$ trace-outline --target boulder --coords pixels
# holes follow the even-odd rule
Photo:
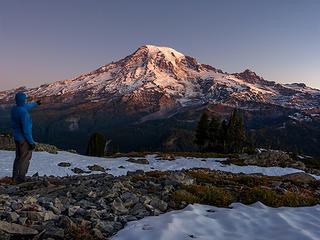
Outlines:
[[[296,173],[288,174],[283,176],[284,179],[287,180],[303,183],[307,183],[307,184],[311,182],[317,180],[312,176],[303,172],[298,172],[300,173]]]
[[[112,235],[115,230],[113,225],[112,222],[106,221],[104,221],[98,220],[95,226],[93,227],[99,230],[103,233],[107,235]]]
[[[174,182],[179,185],[181,184],[186,185],[191,185],[195,184],[195,182],[194,178],[193,178],[189,176],[188,176],[182,172],[174,172],[174,173],[170,175],[170,179]]]
[[[71,165],[71,163],[65,162],[62,162],[58,163],[58,166],[63,167],[70,167]]]
[[[124,206],[122,200],[119,198],[117,198],[112,202],[111,207],[115,214],[123,215],[127,214],[129,210]]]
[[[152,199],[150,203],[150,205],[156,209],[161,210],[159,211],[164,212],[166,211],[168,206],[167,203],[162,200],[156,199]]]
[[[9,223],[5,221],[0,221],[0,230],[10,234],[19,235],[34,235],[38,234],[38,231],[34,229],[17,224],[13,223]]]
[[[88,166],[88,169],[92,171],[96,171],[105,172],[106,170],[102,167],[98,165],[94,164],[96,165]]]
[[[141,164],[149,164],[149,161],[146,159],[141,159],[143,158],[139,159],[130,158],[127,160],[125,160],[132,163]]]

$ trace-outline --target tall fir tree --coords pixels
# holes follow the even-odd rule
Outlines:
[[[196,132],[196,137],[195,142],[197,145],[200,152],[204,152],[207,147],[209,138],[208,134],[209,122],[209,114],[208,116],[207,112],[203,112],[203,113],[198,124]]]
[[[238,119],[238,110],[236,109],[235,108],[230,118],[227,126],[226,137],[226,152],[228,153],[232,153],[236,152],[237,133]]]
[[[106,138],[105,137],[102,133],[98,132],[96,132],[92,134],[89,141],[86,152],[86,155],[90,156],[103,157],[105,153]]]
[[[252,144],[247,137],[247,136],[244,124],[244,116],[242,112],[240,115],[238,109],[234,109],[234,110],[228,124],[227,131],[227,152],[230,153],[240,153],[249,152],[251,151],[253,146]]]
[[[221,124],[221,135],[222,147],[221,151],[222,153],[226,153],[227,151],[227,134],[228,124],[226,120],[223,120]]]
[[[223,146],[222,141],[222,130],[220,120],[220,118],[216,116],[213,116],[210,122],[208,130],[208,139],[209,137],[208,151],[213,152],[221,152],[222,146]]]

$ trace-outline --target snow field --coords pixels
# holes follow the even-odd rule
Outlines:
[[[230,209],[197,204],[191,205],[182,210],[169,212],[159,216],[153,217],[147,217],[138,221],[129,222],[127,227],[117,233],[111,240],[185,240],[189,239],[210,240],[290,240],[320,240],[320,204],[312,207],[288,208],[289,207],[272,208],[268,207],[259,202],[256,203],[248,206],[240,203],[234,203],[230,205]]]
[[[34,152],[29,166],[28,176],[31,176],[37,172],[41,176],[45,175],[50,176],[50,175],[63,177],[61,176],[76,175],[71,169],[76,168],[76,167],[88,172],[88,166],[96,164],[110,170],[106,172],[115,176],[126,175],[128,171],[142,170],[147,171],[151,171],[158,170],[162,171],[187,169],[196,168],[209,168],[213,170],[218,170],[235,173],[240,173],[240,172],[248,174],[253,173],[261,173],[268,176],[278,176],[303,171],[291,168],[271,167],[225,165],[219,161],[227,160],[222,158],[193,158],[177,157],[175,161],[162,160],[158,160],[156,155],[148,155],[145,157],[149,162],[151,164],[139,164],[128,162],[129,157],[113,158],[105,158],[91,157],[75,154],[69,152],[59,151],[58,154],[52,154],[45,152]],[[13,163],[15,156],[15,151],[0,151],[0,177],[11,176],[12,172]],[[61,167],[57,165],[61,162],[66,162],[71,163],[71,167]],[[319,180],[320,176],[313,176]],[[102,173],[100,172],[90,172],[93,173]],[[121,166],[125,168],[118,168]]]

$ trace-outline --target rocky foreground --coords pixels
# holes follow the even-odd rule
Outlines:
[[[206,169],[199,169],[186,171],[150,172],[146,173],[140,170],[133,172],[128,172],[127,176],[115,177],[109,174],[103,174],[83,176],[74,176],[61,178],[33,176],[28,182],[17,185],[12,185],[9,179],[2,179],[0,186],[0,239],[107,239],[125,226],[128,221],[133,221],[148,216],[154,216],[171,210],[184,208],[190,203],[201,203],[224,207],[228,207],[231,202],[242,202],[246,204],[261,201],[267,205],[276,207],[281,206],[308,206],[320,203],[320,181],[316,181],[313,177],[303,173],[297,173],[279,177],[269,177],[258,175],[233,174],[219,171],[213,171]]]

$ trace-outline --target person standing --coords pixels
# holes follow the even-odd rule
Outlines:
[[[32,158],[32,152],[35,148],[35,143],[32,136],[32,121],[28,112],[32,108],[38,105],[42,105],[40,99],[36,102],[30,104],[26,104],[26,95],[22,92],[18,92],[15,97],[16,104],[17,105],[11,108],[11,121],[14,138],[16,146],[16,155],[13,166],[13,170],[12,179],[14,183],[21,183],[26,181],[26,175],[29,167],[31,156]]]

